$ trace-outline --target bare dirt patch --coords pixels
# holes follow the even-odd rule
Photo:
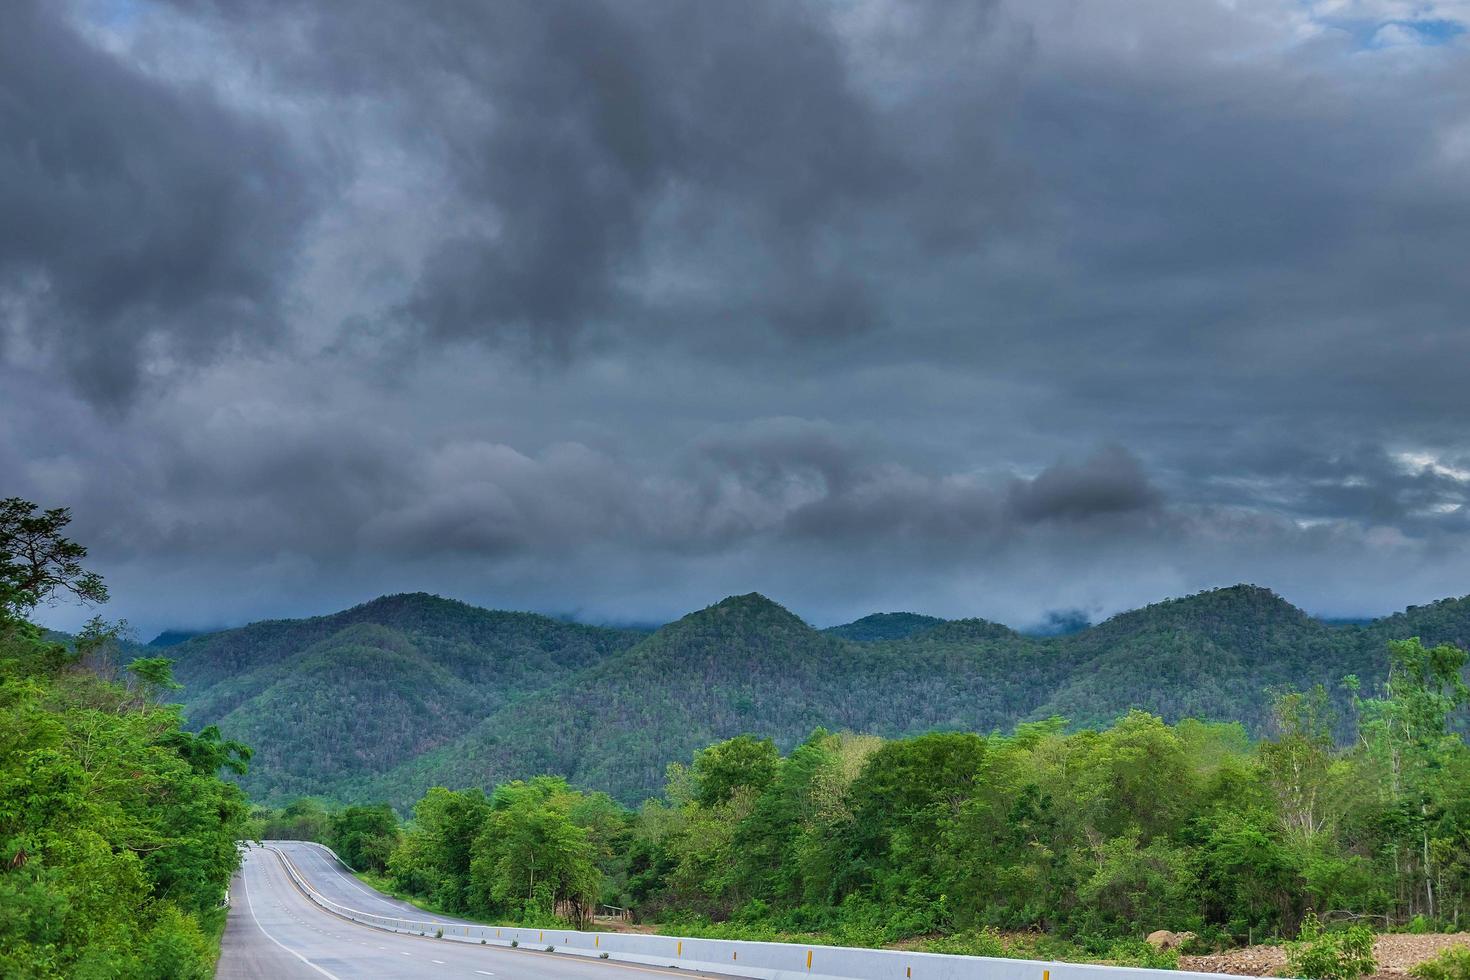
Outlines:
[[[1384,934],[1376,938],[1373,950],[1380,967],[1375,980],[1401,980],[1410,967],[1433,958],[1445,949],[1457,946],[1470,946],[1470,933],[1450,934]],[[1285,968],[1285,954],[1283,948],[1271,946],[1253,946],[1202,956],[1180,956],[1179,968],[1183,970],[1250,976],[1275,976]]]
[[[657,932],[657,927],[653,925],[635,924],[619,918],[594,916],[594,924],[597,929],[613,932],[640,934],[652,934]]]

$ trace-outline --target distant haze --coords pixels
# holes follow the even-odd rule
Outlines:
[[[1058,631],[1160,598],[1243,581],[1269,586],[1317,615],[1359,618],[1470,590],[1470,273],[1470,14],[1463,3],[1315,0],[646,3],[21,0],[6,5],[0,63],[0,493],[75,509],[74,530],[140,635],[331,611],[383,593],[426,590],[492,607],[538,610],[602,622],[660,622],[728,595],[761,590],[820,626],[898,609]],[[71,629],[86,612],[57,607],[46,622]]]

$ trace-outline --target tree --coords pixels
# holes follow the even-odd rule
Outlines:
[[[1404,879],[1417,878],[1415,892],[1423,897],[1422,912],[1432,919],[1437,915],[1434,825],[1443,808],[1443,775],[1452,756],[1466,752],[1462,739],[1450,731],[1450,715],[1470,698],[1470,692],[1460,675],[1467,658],[1466,652],[1446,643],[1427,649],[1417,637],[1389,643],[1389,673],[1382,698],[1361,702],[1363,744],[1370,757],[1377,762],[1388,807],[1395,872]],[[1415,904],[1412,892],[1408,906],[1412,914]]]
[[[342,860],[356,870],[384,871],[394,847],[398,844],[399,831],[397,814],[386,804],[349,806],[331,817],[331,845]]]
[[[17,497],[0,500],[0,617],[22,618],[37,606],[52,599],[58,592],[67,593],[84,602],[100,603],[108,600],[107,590],[99,574],[84,570],[81,563],[88,553],[85,547],[64,537],[61,532],[71,521],[70,511],[64,507],[38,512],[36,505]]]
[[[1334,813],[1326,798],[1333,761],[1335,716],[1324,686],[1317,685],[1307,692],[1288,692],[1277,697],[1273,707],[1273,723],[1277,737],[1261,744],[1260,753],[1278,801],[1280,818],[1285,829],[1308,844]]]
[[[479,911],[533,918],[563,914],[579,927],[589,920],[601,890],[601,874],[596,864],[596,852],[586,829],[574,823],[569,812],[581,800],[581,794],[570,790],[562,780],[542,777],[527,783],[516,781],[497,788],[492,797],[492,809],[472,847],[471,874],[472,894]]]
[[[448,912],[461,912],[470,910],[472,844],[482,831],[491,806],[482,790],[472,789],[455,792],[435,786],[414,807],[414,825],[405,840],[406,853],[417,858],[412,864],[390,859],[389,868],[396,879],[406,884],[412,879],[433,881],[435,891],[426,897]]]
[[[770,739],[758,739],[750,735],[741,735],[701,750],[694,757],[692,769],[696,787],[696,801],[703,806],[712,806],[727,800],[741,787],[748,787],[758,793],[764,790],[774,778],[780,759],[779,751]]]

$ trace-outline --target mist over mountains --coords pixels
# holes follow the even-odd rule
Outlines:
[[[1033,636],[981,619],[946,620],[908,613],[882,613],[820,631],[760,593],[733,596],[651,632],[576,624],[530,613],[492,611],[422,593],[386,596],[329,616],[259,623],[182,640],[169,648],[191,724],[214,724],[258,750],[244,785],[262,801],[314,794],[342,800],[388,799],[403,807],[432,785],[486,786],[549,772],[633,804],[661,789],[665,767],[711,742],[749,731],[790,747],[819,727],[896,737],[931,730],[1007,730],[1019,722],[1061,715],[1074,727],[1103,724],[1134,707],[1171,720],[1187,717],[1238,722],[1253,734],[1265,732],[1272,695],[1321,682],[1346,706],[1341,679],[1351,673],[1369,685],[1382,678],[1386,641],[1417,634],[1429,643],[1470,644],[1470,598],[1442,600],[1364,624],[1333,625],[1313,618],[1266,588],[1240,585],[1157,603],[1060,636]]]

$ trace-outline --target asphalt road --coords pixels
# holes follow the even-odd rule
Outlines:
[[[637,977],[707,977],[703,974],[584,959],[572,955],[458,943],[389,932],[345,920],[310,902],[289,879],[275,852],[251,847],[231,887],[232,901],[217,976],[220,980],[348,980],[360,977],[403,978],[407,980],[496,977],[505,980],[548,978],[555,980],[633,980]],[[332,900],[365,911],[391,915],[409,910],[418,920],[460,921],[423,912],[373,890],[352,877],[325,852],[308,844],[278,844],[313,887]]]

